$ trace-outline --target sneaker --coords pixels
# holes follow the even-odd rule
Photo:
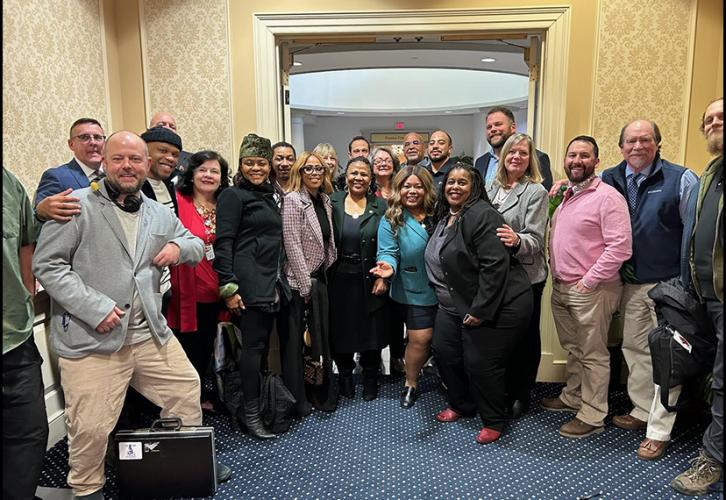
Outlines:
[[[571,420],[560,427],[559,432],[562,436],[579,439],[587,437],[593,434],[599,433],[604,430],[603,426],[593,426],[582,421],[575,417]]]
[[[220,484],[230,479],[232,475],[232,471],[230,467],[227,466],[221,462],[217,461],[216,466],[216,475],[217,483]]]
[[[722,474],[722,466],[716,460],[711,457],[702,449],[698,456],[690,461],[691,465],[689,469],[678,475],[669,485],[679,492],[686,495],[703,495],[710,491],[710,486],[720,481]]]
[[[559,397],[554,398],[543,398],[540,403],[543,408],[548,411],[569,412],[577,413],[578,410],[563,403]]]
[[[669,442],[670,441],[661,441],[647,438],[641,442],[637,451],[637,456],[639,459],[651,461],[652,460],[656,460],[662,457]]]
[[[617,415],[613,417],[612,421],[615,426],[627,430],[639,430],[647,428],[647,422],[639,419],[629,414],[625,414],[623,415]]]

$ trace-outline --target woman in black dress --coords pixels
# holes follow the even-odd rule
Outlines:
[[[363,399],[368,400],[376,399],[378,391],[378,376],[381,350],[386,344],[386,294],[388,287],[383,279],[371,276],[368,271],[375,263],[377,248],[377,232],[380,219],[385,211],[385,202],[369,192],[372,178],[372,166],[366,157],[355,157],[348,162],[345,173],[346,190],[331,194],[334,235],[339,258],[329,272],[331,323],[331,350],[339,372],[339,394],[352,399],[355,393],[352,372],[355,366],[354,353],[359,352],[364,378]]]

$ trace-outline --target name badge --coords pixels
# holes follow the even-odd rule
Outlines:
[[[214,260],[215,257],[213,247],[211,244],[205,244],[205,255],[206,259],[210,261]]]

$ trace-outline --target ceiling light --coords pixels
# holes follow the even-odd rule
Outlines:
[[[344,115],[345,113],[341,111],[339,111],[335,114],[340,115]]]
[[[293,64],[293,66],[302,66],[303,64],[303,63],[298,61],[294,61]]]
[[[481,59],[481,62],[487,62],[485,63],[495,62],[496,60],[495,58],[487,57]]]
[[[443,112],[445,112],[445,114],[451,114],[452,112],[451,110],[447,110]]]

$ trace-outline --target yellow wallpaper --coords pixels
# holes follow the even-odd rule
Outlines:
[[[651,119],[657,123],[662,133],[662,157],[681,163],[685,155],[684,132],[684,115],[689,107],[690,41],[695,1],[673,0],[602,0],[600,4],[598,63],[596,67],[592,132],[601,147],[601,166],[605,169],[623,160],[617,145],[620,130],[626,122],[639,118]]]
[[[225,0],[210,0],[203,2],[192,0],[143,0],[141,10],[141,31],[143,39],[147,123],[153,112],[165,111],[175,115],[185,150],[192,152],[207,148],[214,149],[224,156],[232,166],[236,164],[236,158],[230,157],[232,150],[230,88],[228,61],[227,12]]]
[[[4,0],[3,5],[3,165],[17,175],[32,197],[42,172],[49,167],[65,163],[73,156],[67,145],[68,129],[75,119],[82,117],[94,117],[107,127],[108,117],[104,55],[104,39],[99,0]]]

